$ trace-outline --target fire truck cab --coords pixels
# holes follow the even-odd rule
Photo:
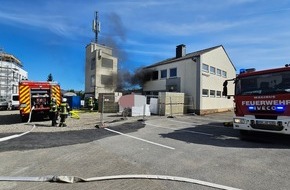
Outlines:
[[[45,117],[49,116],[50,105],[51,97],[55,97],[57,101],[57,104],[60,105],[61,101],[61,92],[60,87],[57,83],[53,82],[49,82],[29,81],[23,81],[19,82],[19,108],[22,121],[27,121],[29,117],[30,111],[33,117],[37,115],[42,115],[40,116]]]
[[[234,79],[230,79],[235,83],[234,106],[235,115],[233,118],[233,128],[240,130],[241,134],[245,134],[248,131],[257,131],[277,133],[286,134],[290,134],[290,68],[288,64],[285,67],[260,71],[255,71],[254,69],[244,70]],[[229,80],[224,82],[224,86],[223,95],[227,96],[227,84]]]

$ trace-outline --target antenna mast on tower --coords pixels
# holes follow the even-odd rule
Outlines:
[[[98,13],[96,10],[95,15],[95,19],[93,20],[93,24],[92,29],[95,34],[95,43],[98,43],[98,35],[100,32],[100,23],[98,19]]]

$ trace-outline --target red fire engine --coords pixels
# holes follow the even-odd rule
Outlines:
[[[60,105],[61,101],[61,92],[60,87],[57,83],[53,82],[24,81],[20,81],[22,82],[19,82],[19,108],[22,121],[27,121],[29,117],[30,112],[32,111],[32,117],[36,116],[37,115],[41,115],[45,117],[49,116],[50,105],[51,97],[55,97],[57,101],[57,104]],[[33,106],[35,108],[32,110]]]
[[[247,134],[248,131],[257,131],[290,134],[290,69],[289,65],[284,66],[286,67],[259,71],[255,71],[254,69],[244,70],[233,80],[235,84],[235,93],[234,98],[235,110],[235,115],[233,119],[233,125],[234,129],[239,129],[242,135]],[[224,81],[224,88],[223,95],[227,96],[227,87],[228,81]]]

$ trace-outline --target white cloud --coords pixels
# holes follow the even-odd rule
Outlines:
[[[28,14],[18,13],[10,13],[0,12],[0,23],[3,23],[8,25],[12,25],[15,27],[29,29],[30,27],[42,30],[48,30],[57,35],[69,38],[73,38],[76,35],[84,35],[83,33],[83,29],[77,24],[70,24],[68,23],[73,23],[73,21],[68,21],[68,17],[61,15],[48,15],[50,16],[45,15],[33,14],[34,13]]]
[[[154,56],[169,57],[173,57],[170,53],[162,51],[152,51],[140,50],[126,49],[126,52],[131,53],[142,55],[150,56]]]
[[[109,6],[119,7],[121,6],[125,8],[133,8],[156,7],[164,6],[169,5],[176,4],[180,4],[180,1],[178,0],[169,0],[165,1],[155,0],[139,1],[127,0],[128,1],[124,0],[122,1],[116,0],[118,1],[111,1],[109,2],[105,1],[101,2],[100,0],[100,4],[105,5],[105,4]]]
[[[182,23],[178,24],[170,22],[158,22],[158,21],[147,24],[142,25],[142,27],[137,29],[144,32],[148,32],[148,34],[159,35],[164,35],[185,36],[192,36],[198,34],[210,33],[215,32],[223,31],[242,26],[255,22],[255,20],[239,21],[228,21],[224,20],[226,21],[213,21],[195,22],[189,21],[186,23]]]

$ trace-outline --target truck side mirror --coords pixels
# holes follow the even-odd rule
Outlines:
[[[222,94],[223,96],[227,96],[228,92],[227,94],[227,87],[228,81],[225,81],[223,84],[223,90]]]

